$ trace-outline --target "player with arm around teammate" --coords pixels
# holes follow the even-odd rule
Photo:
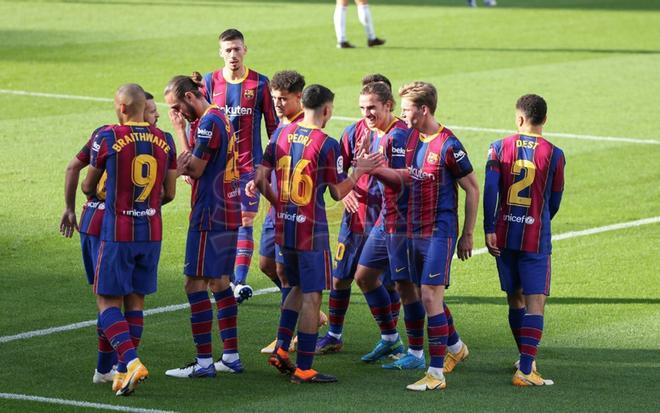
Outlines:
[[[546,121],[547,105],[544,98],[530,93],[519,98],[516,104],[516,125],[519,133],[492,143],[488,153],[483,204],[484,210],[484,228],[486,243],[489,253],[495,257],[502,290],[506,292],[509,306],[509,323],[520,354],[512,381],[515,386],[536,386],[554,384],[551,380],[544,380],[536,369],[536,353],[543,331],[545,302],[550,290],[551,266],[551,221],[559,209],[563,193],[565,160],[563,151],[542,137],[542,129]]]
[[[425,376],[414,384],[408,385],[406,389],[418,391],[443,389],[447,385],[443,374],[452,372],[457,362],[465,359],[469,353],[455,330],[452,317],[444,301],[445,290],[450,285],[450,271],[453,254],[457,246],[457,255],[462,261],[470,258],[473,245],[473,234],[478,206],[479,190],[473,169],[463,145],[451,131],[436,120],[437,92],[433,84],[422,82],[414,82],[400,87],[399,94],[402,99],[402,113],[408,126],[415,129],[417,133],[409,139],[406,151],[406,161],[410,178],[410,187],[407,224],[409,261],[415,280],[420,286],[421,298],[426,314],[430,365]],[[461,237],[458,237],[458,186],[466,192],[465,215]]]
[[[156,291],[157,271],[162,235],[161,205],[174,199],[177,173],[176,152],[173,137],[144,121],[145,95],[142,88],[135,84],[127,84],[120,87],[115,95],[115,108],[120,123],[98,133],[92,145],[89,172],[82,185],[83,192],[89,196],[96,193],[101,176],[107,171],[105,212],[101,229],[101,237],[95,271],[94,287],[99,311],[99,324],[104,334],[117,352],[120,360],[126,364],[127,372],[114,375],[121,377],[121,385],[116,391],[117,395],[130,395],[141,381],[148,377],[148,372],[137,356],[137,350],[126,318],[120,309],[129,298],[142,311],[144,304],[144,296]]]

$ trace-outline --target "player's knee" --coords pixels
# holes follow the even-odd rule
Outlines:
[[[254,221],[254,217],[255,217],[254,213],[248,213],[244,212],[242,215],[242,226],[245,227],[253,227]]]
[[[273,280],[277,278],[277,273],[274,261],[268,258],[261,256],[259,260],[259,270]]]
[[[350,279],[344,279],[334,278],[333,276],[332,282],[334,291],[335,290],[342,290],[349,289],[351,286],[353,280],[349,278]]]

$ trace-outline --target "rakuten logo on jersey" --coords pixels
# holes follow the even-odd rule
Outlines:
[[[507,222],[518,223],[522,223],[527,225],[531,225],[534,224],[535,220],[533,217],[524,215],[522,216],[517,216],[509,214],[505,215],[503,215],[503,221]]]
[[[306,222],[307,218],[305,215],[299,214],[292,214],[284,212],[279,212],[277,215],[278,218],[290,221],[294,221],[298,223],[302,223]]]
[[[405,148],[392,147],[392,156],[403,157],[406,155],[406,151]]]
[[[233,106],[231,107],[227,105],[225,105],[224,109],[227,116],[233,117],[240,116],[248,115],[252,115],[253,111],[253,109],[251,108],[247,108],[239,106]]]
[[[147,216],[150,217],[155,215],[157,211],[153,208],[149,208],[145,210],[124,210],[120,212],[124,215],[135,217],[143,217]]]
[[[412,178],[418,180],[424,181],[425,180],[435,180],[435,175],[414,167],[409,167],[409,172]]]

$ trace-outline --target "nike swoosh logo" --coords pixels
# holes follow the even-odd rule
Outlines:
[[[189,264],[190,263],[185,263],[184,266],[184,268],[188,266]]]
[[[433,278],[440,275],[440,273],[435,273],[437,274],[431,274],[430,273],[429,278]]]
[[[280,256],[282,256],[284,255],[280,252],[278,252],[279,257]]]
[[[416,149],[406,149],[406,152],[411,152],[415,150]]]
[[[213,93],[214,98],[216,96],[222,95],[224,93],[222,92],[216,92],[218,93]]]
[[[254,205],[258,203],[258,201],[254,201],[256,202],[249,202],[247,203],[251,206]]]
[[[398,273],[406,269],[406,267],[401,267],[403,268],[397,268],[395,269],[396,273]]]

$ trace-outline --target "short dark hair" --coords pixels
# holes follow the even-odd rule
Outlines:
[[[165,96],[171,93],[173,93],[177,100],[184,99],[183,98],[187,92],[192,92],[196,97],[201,98],[204,96],[200,90],[199,90],[202,85],[196,81],[195,76],[196,72],[194,72],[192,78],[191,76],[179,75],[172,78],[169,82],[164,91]]]
[[[546,117],[547,113],[547,105],[545,100],[541,96],[534,94],[527,94],[522,96],[517,100],[516,109],[520,110],[524,115],[533,125],[541,125]]]
[[[392,104],[390,111],[394,109],[395,102],[391,90],[385,82],[378,81],[376,82],[372,82],[365,85],[363,87],[360,94],[363,95],[367,95],[374,94],[382,104],[386,104],[389,100]]]
[[[318,84],[314,84],[307,87],[303,90],[302,99],[302,103],[304,108],[308,109],[317,110],[327,103],[334,101],[334,93],[330,89]]]
[[[305,84],[305,80],[303,76],[299,73],[295,71],[291,70],[284,70],[274,74],[270,82],[270,88],[273,90],[286,91],[292,93],[299,93],[303,91]]]
[[[222,32],[219,36],[219,41],[225,41],[240,40],[244,43],[244,37],[242,33],[238,30],[234,28],[230,28]]]
[[[150,93],[146,91],[144,92],[146,100],[153,100],[154,98],[154,96]]]
[[[390,89],[391,91],[392,87],[390,80],[385,76],[381,74],[377,73],[373,74],[370,74],[363,77],[362,81],[362,85],[364,86],[370,83],[377,82],[382,82],[386,84]]]

